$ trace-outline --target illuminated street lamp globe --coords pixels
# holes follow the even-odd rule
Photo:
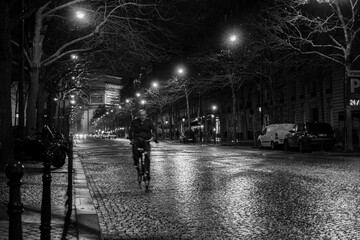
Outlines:
[[[183,67],[179,67],[177,70],[177,74],[182,75],[186,74],[185,73],[185,69]]]
[[[76,11],[76,13],[75,13],[77,18],[82,20],[83,19],[85,18],[85,13],[82,11]]]
[[[234,43],[235,42],[237,41],[237,36],[234,34],[229,37],[230,42]]]
[[[153,83],[152,81],[152,85],[155,89],[156,88],[159,86],[159,83],[155,81]]]
[[[71,58],[72,60],[76,60],[80,58],[79,57],[77,54],[71,54]]]

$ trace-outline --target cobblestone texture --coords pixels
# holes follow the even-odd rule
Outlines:
[[[42,183],[42,163],[34,162],[24,162],[25,169],[25,173],[22,179],[21,193],[22,201],[24,208],[24,212],[22,215],[23,227],[23,239],[27,240],[34,239],[40,239],[40,229],[41,217]],[[51,233],[52,239],[61,239],[63,228],[65,212],[66,211],[64,206],[67,198],[66,193],[68,179],[67,168],[67,164],[60,169],[53,169],[51,172],[52,181],[51,186],[51,195],[52,215],[51,224],[52,228]],[[8,219],[6,212],[9,199],[9,188],[7,185],[8,180],[4,174],[0,174],[0,208],[4,214],[4,216],[0,216],[0,240],[8,239],[8,223],[3,221]],[[70,240],[77,239],[77,233],[75,220],[72,216],[72,221],[66,239]],[[74,210],[72,212],[74,215]]]
[[[132,164],[128,141],[118,140],[89,140],[78,144],[77,150],[80,155],[100,222],[102,232],[105,239],[319,239],[360,239],[360,184],[359,180],[360,160],[355,158],[334,157],[330,155],[286,153],[279,151],[265,151],[239,149],[232,147],[216,147],[196,145],[185,145],[161,143],[153,148],[151,169],[152,173],[151,192],[147,193],[137,185],[135,171]]]

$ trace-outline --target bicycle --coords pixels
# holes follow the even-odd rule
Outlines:
[[[145,190],[148,191],[149,190],[150,178],[150,156],[148,151],[145,151],[144,146],[147,142],[150,142],[154,139],[152,138],[148,140],[147,140],[140,138],[136,138],[135,140],[137,143],[137,149],[139,156],[139,161],[137,169],[137,178],[139,186],[141,187],[141,182],[143,181],[145,186]]]

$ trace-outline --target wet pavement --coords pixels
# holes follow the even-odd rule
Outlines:
[[[139,188],[132,162],[129,141],[122,139],[107,140],[99,139],[78,140],[75,150],[79,155],[93,200],[104,239],[286,239],[360,239],[360,160],[358,156],[345,156],[334,154],[316,152],[304,154],[246,148],[161,142],[157,145],[153,143],[151,170],[152,171],[151,192],[145,192],[144,188]]]

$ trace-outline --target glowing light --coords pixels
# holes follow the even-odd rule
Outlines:
[[[156,88],[159,86],[158,82],[154,81],[152,84],[153,87]]]
[[[84,19],[85,17],[85,13],[81,11],[76,11],[76,17],[79,19]]]
[[[71,54],[71,59],[76,60],[80,57],[76,54]]]

